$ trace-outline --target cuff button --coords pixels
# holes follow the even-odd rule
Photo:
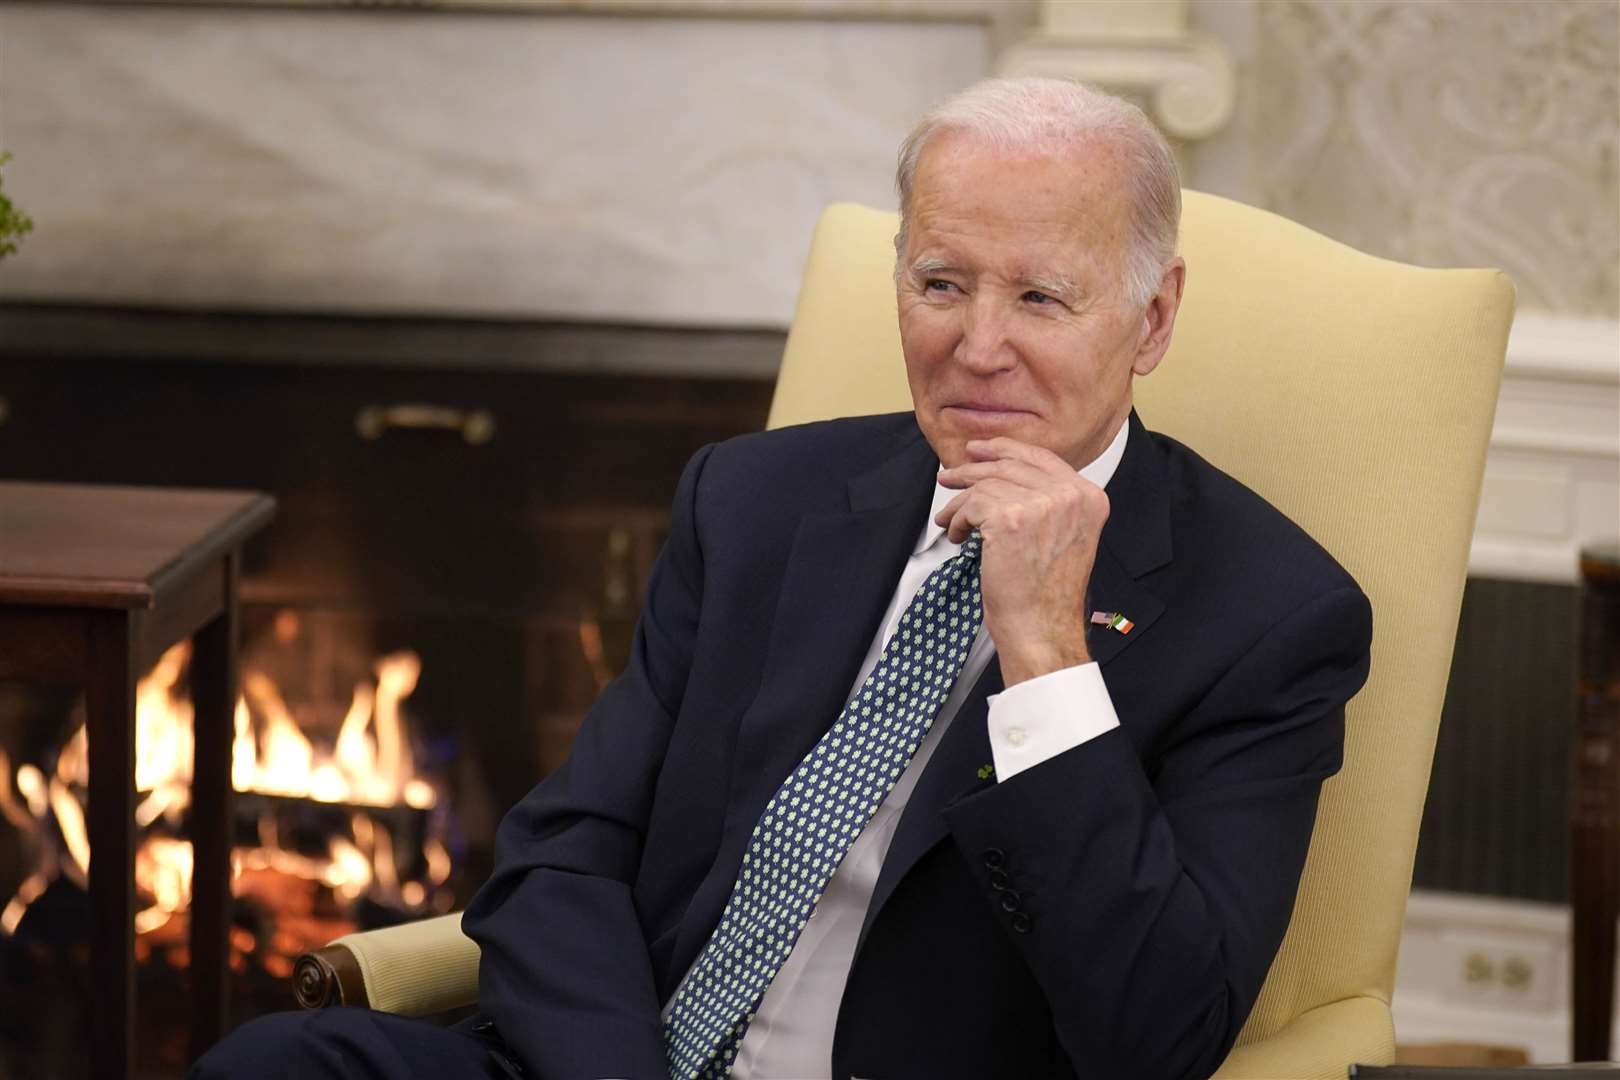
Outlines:
[[[984,864],[987,868],[994,869],[1002,867],[1005,862],[1005,854],[1000,848],[988,848],[983,853],[983,858]]]
[[[1032,927],[1032,919],[1027,913],[1021,912],[1017,912],[1012,917],[1010,921],[1011,927],[1014,931],[1021,934],[1025,934],[1029,933]]]

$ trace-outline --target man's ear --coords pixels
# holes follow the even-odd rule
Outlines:
[[[1169,346],[1184,287],[1186,266],[1184,259],[1177,256],[1167,265],[1155,294],[1149,301],[1142,316],[1142,331],[1132,369],[1136,375],[1147,375],[1156,368]]]

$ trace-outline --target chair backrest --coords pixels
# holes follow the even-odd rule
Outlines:
[[[1297,521],[1352,573],[1370,597],[1376,626],[1370,680],[1348,709],[1345,766],[1323,791],[1308,861],[1289,931],[1239,1043],[1262,1041],[1311,1008],[1354,996],[1389,1002],[1419,826],[1456,629],[1485,457],[1514,302],[1513,285],[1497,270],[1425,270],[1365,255],[1275,215],[1218,197],[1186,191],[1180,248],[1188,264],[1187,287],[1171,350],[1157,372],[1136,382],[1136,400],[1145,424],[1183,441]],[[893,278],[895,215],[847,204],[829,207],[817,228],[770,415],[770,426],[910,408],[896,323]]]

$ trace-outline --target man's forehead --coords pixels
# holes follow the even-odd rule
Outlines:
[[[1123,239],[1123,230],[1072,217],[1065,221],[1035,220],[1018,223],[966,213],[933,213],[919,206],[908,231],[904,265],[917,274],[951,271],[973,274],[990,273],[1010,281],[1054,287],[1061,283],[1072,285],[1076,275],[1086,277],[1114,266],[1116,249]]]
[[[1081,135],[1010,143],[967,131],[943,131],[925,144],[917,160],[916,180],[948,176],[969,167],[1013,177],[1052,170],[1076,182],[1089,180],[1110,188],[1123,183],[1131,171],[1129,145],[1118,136],[1107,132],[1092,132]]]
[[[1128,220],[1130,212],[1129,175],[1116,155],[1094,157],[1077,150],[1059,153],[1008,152],[977,144],[960,147],[946,142],[939,157],[932,157],[933,145],[925,149],[908,205],[913,224],[944,231],[968,231],[995,222],[1011,228],[1026,227],[1037,229],[1080,227],[1097,236]]]

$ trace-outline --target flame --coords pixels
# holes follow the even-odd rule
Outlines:
[[[442,843],[437,838],[429,838],[424,845],[424,854],[427,864],[429,882],[435,886],[442,885],[449,877],[451,866],[450,856]]]
[[[57,777],[65,783],[76,786],[87,786],[89,777],[87,732],[82,724],[70,738],[59,755],[56,771]]]
[[[371,861],[352,843],[342,838],[333,838],[330,848],[330,860],[322,877],[325,883],[349,899],[354,900],[364,895],[373,878]]]
[[[242,679],[245,696],[265,719],[260,741],[262,755],[249,790],[296,797],[308,797],[314,766],[314,748],[300,730],[272,681],[258,672],[247,672]]]
[[[0,748],[0,814],[15,827],[20,830],[29,830],[36,815],[32,815],[21,805],[16,800],[12,793],[10,781],[11,772],[9,759],[4,750]]]
[[[36,767],[26,763],[17,770],[17,788],[26,800],[29,811],[36,819],[45,817],[48,805],[46,793],[47,786],[42,772]]]
[[[273,681],[258,671],[243,675],[244,702],[237,707],[233,762],[233,786],[237,789],[333,803],[378,807],[396,806],[401,800],[418,809],[429,809],[437,802],[433,787],[414,775],[414,767],[402,724],[400,704],[414,690],[420,670],[419,657],[408,651],[387,656],[376,662],[377,687],[362,683],[356,688],[331,755],[320,755],[303,732]],[[255,710],[265,723],[257,743],[252,737],[251,719]]]
[[[0,914],[0,928],[7,934],[14,933],[26,909],[47,887],[46,874],[37,870],[27,878],[19,887],[16,894]]]
[[[136,694],[136,754],[135,785],[137,791],[152,792],[152,799],[163,805],[184,805],[192,769],[193,749],[193,708],[189,699],[179,698],[173,693],[190,654],[189,642],[168,649],[147,676],[138,682]],[[83,729],[75,733],[75,742],[82,744]],[[64,777],[78,783],[88,778]]]
[[[376,829],[378,837],[371,854],[377,884],[386,895],[397,896],[399,892],[399,879],[396,865],[392,836],[386,828],[380,825]]]
[[[450,858],[441,841],[431,837],[423,843],[426,881],[402,880],[392,834],[359,809],[405,806],[428,811],[439,801],[435,787],[416,775],[401,709],[415,688],[422,668],[416,654],[403,650],[376,660],[373,681],[358,683],[330,753],[317,748],[305,734],[277,685],[262,672],[245,668],[234,714],[231,775],[234,790],[350,806],[350,836],[331,836],[323,858],[280,848],[273,812],[259,818],[257,846],[232,850],[233,881],[247,872],[269,870],[328,887],[350,901],[369,895],[413,908],[450,906]],[[10,760],[0,753],[0,815],[23,831],[35,854],[35,868],[0,912],[0,932],[14,933],[26,909],[61,872],[84,885],[91,855],[80,797],[88,781],[88,741],[82,724],[63,746],[51,776],[29,763],[12,770]],[[178,689],[192,650],[184,641],[165,652],[136,690],[136,824],[145,831],[162,819],[177,828],[188,805],[194,753],[192,704]],[[191,842],[154,832],[144,838],[135,855],[135,885],[146,904],[136,914],[137,934],[156,932],[190,904]],[[283,611],[273,624],[277,637],[297,636],[297,616]],[[61,841],[56,845],[44,827],[53,818]]]
[[[16,787],[25,800],[20,804],[12,793],[10,761],[4,752],[0,750],[0,814],[37,846],[46,804],[43,775],[32,765],[24,765],[18,770]],[[47,888],[49,876],[43,865],[31,873],[20,885],[15,895],[0,912],[0,933],[13,934],[26,908]],[[43,862],[50,862],[49,849],[41,852]]]
[[[69,854],[81,874],[87,874],[90,861],[90,851],[83,809],[69,788],[59,779],[53,779],[49,786],[49,799],[51,808],[55,815]]]
[[[191,842],[165,837],[156,836],[148,839],[137,851],[135,867],[136,889],[154,898],[154,904],[136,913],[135,923],[137,933],[148,933],[166,924],[173,913],[189,905],[193,855]]]

